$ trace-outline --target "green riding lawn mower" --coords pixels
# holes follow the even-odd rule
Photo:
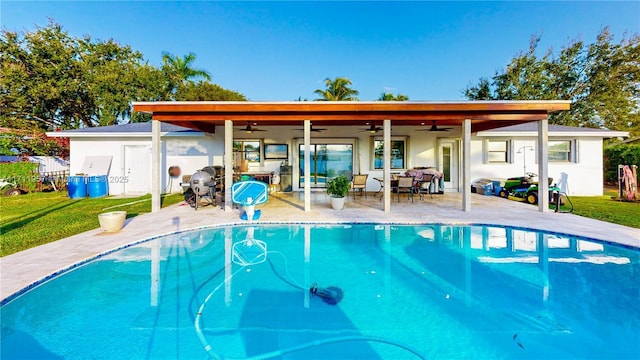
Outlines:
[[[526,176],[508,178],[499,193],[499,196],[505,198],[511,198],[515,200],[524,201],[530,204],[538,204],[538,182],[534,180],[538,175],[534,173],[526,173]],[[562,192],[560,188],[552,184],[554,178],[549,178],[548,181],[549,189],[550,203],[556,205],[555,211],[560,213],[560,205],[564,205],[566,200],[570,205],[570,210],[561,212],[570,212],[573,210],[573,206],[569,198],[566,193]]]
[[[2,195],[7,196],[14,196],[21,195],[23,192],[20,187],[16,182],[10,180],[0,179],[0,191]]]

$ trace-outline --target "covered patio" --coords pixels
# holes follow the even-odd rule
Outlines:
[[[466,212],[471,211],[471,167],[470,154],[471,133],[526,122],[536,121],[538,125],[537,147],[538,173],[540,179],[548,179],[548,114],[570,109],[570,101],[469,101],[447,102],[317,102],[137,102],[133,104],[134,111],[152,114],[152,211],[160,210],[161,148],[160,121],[212,133],[216,132],[216,126],[224,128],[224,164],[233,164],[233,126],[250,122],[260,125],[293,127],[302,125],[304,130],[302,143],[304,147],[304,176],[307,180],[310,175],[310,149],[312,141],[312,124],[325,127],[362,126],[374,121],[382,124],[383,152],[383,199],[381,207],[384,212],[391,212],[391,127],[418,126],[434,123],[438,126],[461,126],[461,209]],[[548,211],[547,183],[540,181],[538,210],[543,213]],[[311,186],[306,181],[303,190],[304,212],[311,212]],[[225,179],[233,179],[232,166],[225,166]],[[231,199],[231,186],[225,186],[225,199]],[[226,212],[232,211],[232,203],[226,202],[224,208]]]

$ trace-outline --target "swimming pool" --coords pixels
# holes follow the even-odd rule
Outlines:
[[[640,251],[614,245],[553,233],[542,233],[519,228],[483,226],[342,224],[338,225],[291,225],[263,224],[256,226],[216,227],[204,230],[183,232],[146,241],[105,255],[39,285],[2,306],[2,358],[206,358],[265,358],[276,355],[286,359],[332,358],[403,359],[442,358],[640,358]],[[315,283],[315,295],[309,291]]]

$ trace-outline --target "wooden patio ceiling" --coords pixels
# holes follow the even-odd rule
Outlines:
[[[473,132],[522,123],[546,119],[548,114],[570,109],[570,101],[556,100],[536,100],[534,101],[503,101],[391,102],[327,102],[323,101],[301,102],[133,102],[133,111],[152,114],[152,119],[207,132],[215,132],[215,126],[223,126],[225,120],[231,120],[237,123],[249,121],[261,125],[271,125],[282,126],[301,125],[304,120],[311,120],[314,125],[327,126],[358,126],[373,122],[380,126],[385,119],[391,120],[393,126],[430,126],[434,120],[438,126],[458,126],[466,119],[471,119]]]

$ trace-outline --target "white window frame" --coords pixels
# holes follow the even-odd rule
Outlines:
[[[483,143],[483,158],[485,164],[508,164],[513,163],[513,143],[512,139],[506,138],[493,138],[489,139],[485,139]],[[490,142],[501,142],[506,143],[506,150],[504,151],[505,155],[505,161],[490,161]]]
[[[548,162],[556,164],[569,163],[578,163],[578,139],[557,138],[549,139],[548,146],[550,149],[551,143],[556,142],[569,142],[569,159],[565,161],[566,160],[552,160],[548,158]],[[535,163],[538,164],[538,158],[537,151],[535,151]],[[535,146],[533,149],[535,150]]]
[[[408,169],[409,165],[408,163],[409,159],[408,160],[409,136],[392,136],[390,140],[391,142],[398,141],[403,141],[403,168],[392,168],[390,169],[396,171]],[[375,152],[376,148],[376,142],[378,141],[382,142],[384,137],[378,136],[371,136],[370,139],[370,144],[371,152],[370,150],[371,160],[370,165],[372,170],[383,170],[384,167],[376,167],[376,156]],[[392,161],[394,156],[392,153],[391,155]]]
[[[234,154],[240,153],[245,155],[240,157],[243,158],[248,161],[249,164],[262,164],[263,160],[264,160],[263,147],[263,143],[262,139],[233,139],[234,146],[237,142],[243,144],[241,145],[242,151],[238,152],[238,151],[233,150]],[[245,143],[249,143],[250,142],[258,142],[259,144],[258,155],[259,153],[259,158],[256,162],[256,160],[247,159],[246,156],[247,152],[243,150],[245,149]]]
[[[576,153],[576,143],[575,139],[549,139],[548,144],[548,161],[555,163],[575,163],[577,158]],[[568,160],[553,160],[550,158],[551,154],[551,149],[552,143],[559,143],[562,142],[567,142],[569,146],[568,147]]]

